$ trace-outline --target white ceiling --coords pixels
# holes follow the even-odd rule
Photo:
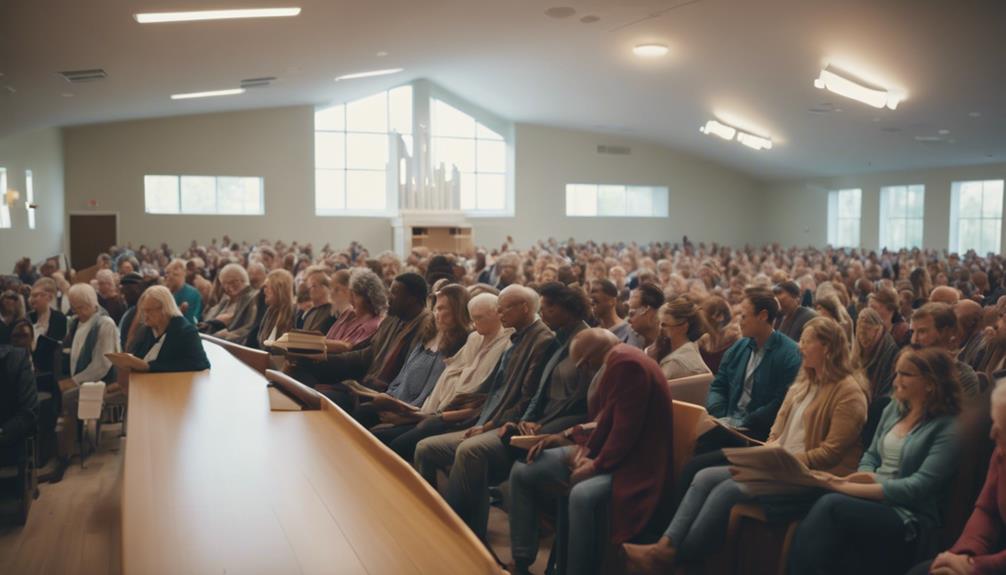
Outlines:
[[[7,0],[0,5],[0,136],[37,128],[136,118],[346,100],[422,77],[511,120],[629,135],[688,151],[765,179],[790,178],[1006,161],[1006,51],[1001,44],[1006,23],[1006,1],[989,0],[303,0],[154,1],[150,0]],[[905,90],[909,96],[896,111],[874,109],[815,89],[811,83],[827,60],[885,86]],[[135,11],[302,5],[300,17],[268,20],[139,25],[131,17]],[[775,150],[759,152],[698,133],[698,127],[713,116],[775,139]],[[244,77],[278,76],[277,84],[234,97],[172,102],[169,94],[233,87]],[[69,86],[55,72],[99,67],[108,72],[106,81]],[[630,54],[632,46],[646,40],[669,44],[671,54],[659,61],[642,61]],[[334,83],[336,75],[389,66],[406,68],[396,76]],[[552,6],[575,7],[576,15],[558,20],[544,14]],[[917,142],[915,138],[936,136],[948,129],[941,142]],[[587,14],[600,17],[594,24],[579,21]]]

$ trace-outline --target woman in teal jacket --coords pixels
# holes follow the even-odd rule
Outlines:
[[[955,420],[961,409],[961,391],[956,376],[955,359],[945,351],[930,348],[903,352],[897,362],[892,401],[884,411],[870,446],[861,459],[858,472],[845,477],[824,475],[831,493],[818,500],[797,530],[789,556],[789,572],[796,575],[846,572],[848,567],[843,560],[853,549],[862,560],[858,573],[902,573],[913,563],[918,544],[927,540],[940,522],[940,508],[947,495],[957,468],[960,448]]]

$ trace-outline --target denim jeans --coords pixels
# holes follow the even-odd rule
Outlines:
[[[664,535],[671,539],[679,557],[685,560],[693,560],[710,553],[723,541],[729,521],[731,510],[735,504],[753,499],[740,484],[732,479],[728,465],[703,469],[696,474]]]

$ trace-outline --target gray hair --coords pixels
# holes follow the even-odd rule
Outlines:
[[[472,314],[479,310],[483,310],[496,311],[498,304],[498,296],[491,293],[479,293],[470,299],[468,303],[468,309],[470,314]]]
[[[247,286],[250,282],[247,271],[240,265],[236,263],[229,263],[220,270],[218,277],[221,282],[225,281],[226,278],[230,276],[238,276],[241,278],[243,286]]]
[[[89,284],[85,283],[79,283],[71,286],[67,294],[68,298],[72,301],[76,300],[94,308],[99,306],[96,290]]]
[[[183,271],[186,270],[186,261],[181,259],[175,258],[170,263],[165,266],[165,272],[166,272],[177,267],[182,267]]]
[[[183,315],[176,303],[173,296],[167,287],[160,285],[156,285],[146,289],[140,297],[137,307],[146,300],[151,300],[156,301],[163,312],[170,317],[179,317]]]
[[[349,284],[349,289],[353,292],[367,300],[374,313],[380,315],[384,313],[388,306],[386,289],[382,280],[372,271],[366,268],[355,268],[351,274]]]
[[[97,272],[95,276],[95,280],[99,281],[103,279],[108,279],[114,283],[115,279],[115,273],[109,269],[102,269]]]

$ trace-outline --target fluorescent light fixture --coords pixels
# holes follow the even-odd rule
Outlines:
[[[212,97],[236,95],[245,93],[245,89],[241,88],[237,88],[235,89],[226,89],[222,90],[175,94],[171,95],[171,99],[175,100],[201,98]]]
[[[299,15],[302,9],[298,7],[279,8],[235,9],[225,10],[208,10],[175,12],[141,13],[134,14],[135,20],[141,24],[150,23],[157,23],[214,20],[280,17],[290,17]]]
[[[742,144],[750,148],[757,150],[768,149],[772,149],[772,139],[757,136],[743,132],[738,131],[737,136],[737,141]]]
[[[726,140],[732,140],[737,132],[735,128],[721,123],[715,120],[709,120],[705,125],[700,128],[700,132],[706,134],[710,134],[718,136]]]
[[[829,65],[822,70],[819,76],[814,82],[814,86],[819,89],[825,89],[841,96],[862,102],[876,108],[882,108],[886,107],[892,110],[896,109],[904,95],[886,89],[867,86],[839,73]]]
[[[394,68],[390,69],[386,69],[369,71],[350,74],[339,76],[335,78],[335,81],[339,81],[346,80],[363,78],[380,76],[394,74],[404,70],[401,68]]]
[[[667,45],[656,43],[637,44],[633,49],[633,51],[636,56],[643,57],[660,57],[665,55],[670,51]]]

